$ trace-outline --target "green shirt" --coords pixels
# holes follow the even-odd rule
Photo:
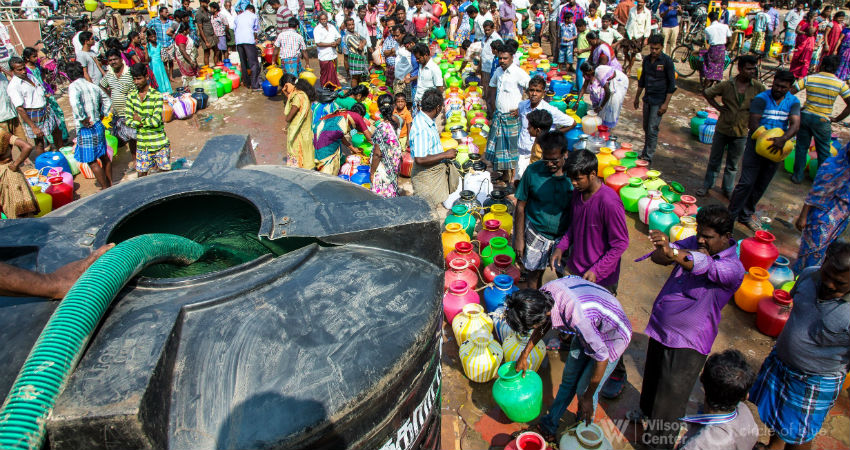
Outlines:
[[[538,161],[528,166],[521,179],[515,195],[518,201],[525,201],[526,226],[530,226],[539,234],[553,240],[563,235],[569,224],[570,214],[569,210],[571,197],[572,185],[571,181],[566,175],[556,176],[552,174],[544,161]]]
[[[157,90],[149,87],[144,101],[141,100],[137,89],[132,89],[127,97],[125,113],[127,126],[137,129],[137,151],[155,152],[168,147],[170,143],[164,131],[164,126],[162,118],[163,100],[162,94]],[[139,121],[134,119],[135,114],[139,116]]]
[[[588,32],[587,28],[585,31],[578,34],[576,42],[575,50],[584,49],[588,49],[588,51],[576,55],[577,58],[585,58],[589,57],[591,53],[590,50],[590,46],[587,38]]]
[[[705,92],[707,97],[721,96],[722,104],[728,108],[730,112],[721,112],[716,125],[715,131],[727,136],[740,137],[744,137],[748,135],[748,124],[750,111],[750,103],[755,96],[766,90],[765,84],[755,79],[752,80],[742,96],[737,93],[735,78],[723,81],[708,88]]]

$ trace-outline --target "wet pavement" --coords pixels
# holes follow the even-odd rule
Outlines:
[[[647,236],[647,227],[638,221],[635,214],[626,214],[631,245],[623,257],[618,296],[634,328],[633,340],[624,357],[628,373],[628,383],[620,397],[614,401],[601,399],[594,421],[602,426],[615,449],[645,448],[641,442],[642,433],[624,420],[626,413],[637,407],[647,341],[644,331],[654,299],[670,272],[670,268],[658,266],[648,260],[638,263],[633,260],[653,250]],[[252,136],[258,161],[262,164],[281,164],[285,153],[285,137],[281,98],[269,99],[259,93],[240,88],[188,120],[166,123],[166,131],[172,143],[173,160],[183,157],[193,160],[209,137],[222,134],[247,133]],[[449,326],[444,327],[442,410],[442,449],[477,449],[500,448],[507,444],[511,433],[525,426],[510,422],[494,403],[491,393],[492,383],[476,384],[464,377],[458,356],[458,346]],[[698,94],[696,78],[679,80],[679,87],[663,120],[653,168],[662,171],[662,180],[681,182],[691,195],[701,186],[710,146],[699,142],[690,135],[688,122],[695,112],[707,105]],[[785,171],[780,169],[759,206],[758,215],[771,218],[780,253],[794,261],[799,241],[799,233],[792,226],[811,183],[793,185]],[[755,314],[745,313],[731,303],[724,309],[713,351],[735,348],[743,352],[756,371],[775,341],[755,329]],[[850,404],[846,390],[841,395],[814,444],[817,449],[850,449]],[[643,136],[640,113],[631,107],[636,84],[634,68],[630,87],[619,123],[614,132],[621,142],[631,142],[636,150],[641,150]],[[551,351],[539,372],[544,382],[544,409],[554,398],[561,375],[566,353]],[[125,147],[119,151],[113,172],[116,182],[132,182],[135,173],[123,173],[132,163]],[[89,195],[97,190],[93,181],[77,176],[78,196]],[[703,397],[698,382],[688,400],[688,413],[694,413]],[[699,206],[715,203],[726,205],[726,200],[715,188],[709,196],[697,199]],[[559,435],[574,419],[575,405],[574,401],[563,420]],[[753,234],[738,224],[734,238],[740,239]],[[848,129],[834,126],[844,142],[848,137]],[[768,432],[762,427],[762,441],[766,442]],[[67,101],[63,98],[60,103],[69,112]],[[409,180],[402,180],[402,186],[409,186]]]

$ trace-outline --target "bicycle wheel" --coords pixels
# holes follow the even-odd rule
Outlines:
[[[686,45],[678,45],[673,51],[671,55],[674,65],[674,69],[680,77],[689,77],[696,71],[690,60],[692,56],[692,49]]]

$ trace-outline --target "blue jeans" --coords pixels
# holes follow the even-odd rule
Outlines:
[[[794,171],[793,178],[798,181],[802,181],[805,177],[806,159],[812,138],[814,138],[818,159],[816,163],[818,167],[830,156],[831,136],[831,120],[808,112],[801,112],[800,127],[797,136],[795,151]]]
[[[583,81],[583,74],[580,69],[582,64],[588,59],[586,58],[577,58],[576,75],[576,85],[572,88],[578,92],[582,91],[581,90]]]
[[[565,364],[559,389],[547,415],[542,418],[540,424],[546,431],[552,434],[556,434],[561,417],[575,396],[583,394],[587,389],[593,370],[596,361],[585,354],[580,338],[574,335],[569,351],[569,356]],[[598,394],[604,384],[617,365],[617,361],[609,361],[603,376],[599,383],[597,388],[593,395],[593,404],[594,412],[598,402]]]

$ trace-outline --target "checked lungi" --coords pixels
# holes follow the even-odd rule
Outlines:
[[[514,116],[509,113],[502,113],[495,110],[486,147],[485,158],[493,163],[494,168],[499,171],[515,169],[517,164],[518,156],[518,140],[520,129],[520,124],[518,116]]]
[[[789,444],[801,444],[812,440],[822,427],[824,419],[839,395],[844,377],[838,376],[822,376],[800,372],[784,364],[773,350],[763,363],[756,380],[749,394],[749,400],[757,405],[760,418],[769,427],[784,441]]]
[[[74,158],[81,163],[92,163],[107,153],[107,149],[104,125],[99,121],[95,121],[92,127],[78,127],[76,146],[74,152]]]
[[[289,58],[281,58],[281,65],[284,71],[285,72],[293,75],[298,77],[303,70],[302,68],[300,56],[297,56]]]
[[[364,75],[368,74],[369,64],[366,55],[362,55],[354,52],[350,52],[347,56],[349,64],[349,74],[353,76],[358,75]]]
[[[47,105],[40,109],[29,109],[25,110],[27,115],[37,127],[41,129],[45,136],[50,135],[59,124],[58,120],[52,111],[49,105]],[[37,138],[28,123],[24,122],[24,129],[28,138],[33,139]]]
[[[521,262],[524,268],[529,271],[534,271],[545,270],[548,265],[550,257],[557,243],[556,240],[549,239],[533,229],[530,223],[526,221],[524,237],[525,241],[525,246]]]

